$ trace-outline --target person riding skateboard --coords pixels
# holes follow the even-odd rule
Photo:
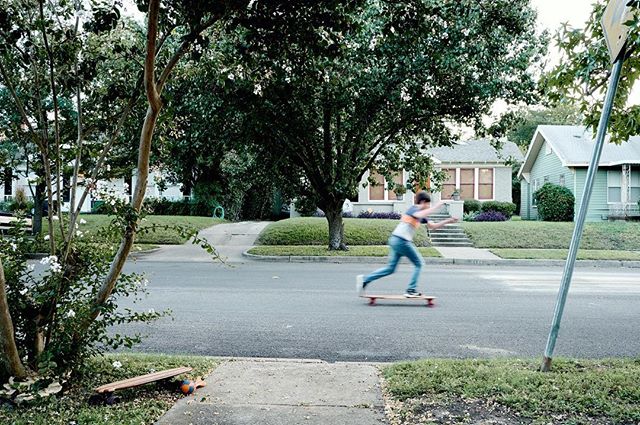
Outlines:
[[[401,258],[405,256],[414,264],[415,268],[406,292],[404,296],[410,298],[420,297],[421,295],[416,289],[419,275],[424,262],[423,258],[414,245],[413,239],[417,230],[421,224],[426,224],[430,230],[439,229],[447,224],[458,222],[457,218],[449,218],[437,223],[428,222],[427,217],[446,205],[441,201],[432,208],[430,196],[426,192],[422,191],[415,196],[416,204],[412,206],[402,215],[399,223],[388,240],[390,251],[388,264],[366,276],[358,274],[356,281],[358,293],[362,296],[366,288],[371,282],[394,273]]]

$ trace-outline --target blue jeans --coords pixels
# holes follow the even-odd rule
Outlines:
[[[416,290],[418,278],[424,263],[423,259],[413,243],[392,234],[388,241],[390,249],[389,261],[387,266],[383,267],[364,277],[364,282],[368,283],[394,273],[401,258],[405,255],[415,266],[411,280],[407,289],[408,292],[413,292]]]

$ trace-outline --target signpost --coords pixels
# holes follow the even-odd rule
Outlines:
[[[576,219],[572,238],[566,263],[564,268],[561,285],[556,304],[551,328],[548,338],[541,371],[545,372],[551,369],[552,358],[563,312],[575,265],[576,257],[580,243],[587,212],[599,163],[616,92],[624,60],[625,46],[629,30],[624,23],[628,21],[631,14],[628,0],[611,0],[605,10],[602,20],[602,25],[613,65],[600,120],[598,126],[594,148],[591,161],[589,165],[584,190]]]

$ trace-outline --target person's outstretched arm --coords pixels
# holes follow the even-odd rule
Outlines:
[[[417,211],[412,214],[414,218],[425,218],[430,215],[436,212],[440,209],[446,204],[442,201],[430,208],[422,210]]]

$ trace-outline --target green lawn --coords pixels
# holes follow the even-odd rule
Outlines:
[[[147,216],[145,221],[141,223],[141,227],[149,227],[154,225],[175,225],[192,226],[199,230],[224,222],[224,220],[206,217],[188,216]],[[160,244],[182,244],[187,240],[172,229],[164,229],[158,228],[153,232],[139,234],[135,242],[142,245],[147,244],[155,245]],[[87,224],[80,224],[80,230],[84,232],[88,235],[95,235],[101,227],[107,226],[111,219],[108,215],[90,214],[84,214],[79,217],[85,220]],[[43,232],[46,234],[48,227],[46,219],[43,223]],[[56,222],[55,232],[59,232],[59,227]]]
[[[276,246],[270,245],[268,246],[257,246],[252,248],[248,251],[250,254],[276,256],[365,256],[384,257],[388,255],[389,250],[387,246],[361,246],[355,245],[350,247],[348,251],[333,251],[329,250],[324,246]],[[419,247],[418,250],[424,257],[442,257],[436,249],[428,247]]]
[[[324,218],[305,217],[288,219],[272,223],[263,230],[256,241],[256,245],[328,245],[328,221]],[[359,245],[386,245],[387,241],[393,230],[398,224],[397,220],[345,218],[344,222],[345,232],[345,243],[350,246]],[[426,231],[422,227],[416,235],[415,242],[418,247],[428,245]]]
[[[502,258],[509,259],[549,259],[566,260],[568,251],[567,249],[503,249],[497,248],[490,251]],[[640,261],[640,251],[606,250],[579,250],[577,260],[615,260]]]
[[[559,423],[566,424],[637,424],[640,420],[640,359],[602,360],[584,360],[574,361],[554,359],[552,371],[547,373],[539,372],[540,362],[514,359],[497,359],[493,360],[424,360],[397,364],[384,368],[385,390],[391,400],[393,424],[448,423],[526,423],[530,421],[535,424]],[[431,422],[431,415],[446,412],[448,422]],[[494,422],[486,419],[500,419]]]
[[[476,248],[516,248],[539,249],[568,249],[573,231],[574,224],[569,222],[513,221],[505,222],[463,222],[462,226]],[[580,248],[594,250],[640,250],[640,222],[607,222],[605,223],[586,223]]]
[[[219,361],[210,357],[122,354],[93,358],[87,371],[81,376],[73,380],[71,389],[61,397],[53,397],[38,403],[20,406],[13,411],[0,407],[0,423],[16,425],[68,425],[72,423],[98,425],[136,425],[153,423],[179,399],[184,397],[179,390],[179,382],[185,378],[191,379],[209,374],[217,365]],[[174,378],[175,384],[165,385],[154,383],[132,389],[116,392],[122,401],[112,406],[90,406],[87,402],[95,387],[108,383],[173,367],[188,366],[195,369],[187,375]],[[119,361],[123,366],[118,369],[113,367],[113,361]]]

